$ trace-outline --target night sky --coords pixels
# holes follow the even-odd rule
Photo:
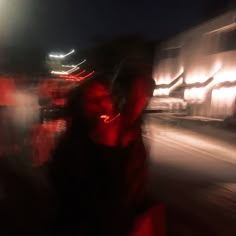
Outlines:
[[[135,1],[123,0],[119,1],[105,0],[0,0],[0,42],[3,44],[34,44],[50,48],[68,48],[75,47],[78,49],[83,49],[89,47],[95,43],[98,38],[111,38],[121,34],[131,34],[138,33],[147,38],[154,39],[158,39],[182,30],[189,26],[198,22],[204,17],[205,12],[205,0],[181,0],[177,1],[163,0],[153,0]]]

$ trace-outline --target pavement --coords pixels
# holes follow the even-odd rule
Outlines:
[[[150,186],[154,194],[165,204],[167,211],[167,235],[172,236],[212,236],[236,236],[236,148],[235,144],[236,140],[236,133],[232,130],[224,128],[221,120],[215,120],[203,119],[199,117],[178,116],[177,114],[147,114],[143,130],[144,132],[143,137],[149,154]],[[0,224],[7,231],[12,224],[16,224],[18,228],[14,229],[14,232],[21,231],[23,228],[28,230],[23,235],[37,235],[37,228],[47,217],[47,185],[40,171],[39,177],[30,171],[25,171],[24,177],[19,178],[22,174],[22,170],[27,167],[17,167],[18,174],[9,179],[6,164],[0,165],[3,169],[0,177],[0,187],[5,187],[1,183],[5,183],[12,187],[5,192],[4,188],[0,190],[0,206],[1,212],[0,217],[2,224]],[[12,197],[9,201],[4,200],[7,192]],[[49,130],[54,129],[50,125]],[[25,227],[30,224],[32,227]],[[33,204],[36,202],[40,204]]]
[[[146,117],[150,116],[155,119],[155,118],[160,122],[161,120],[173,126],[179,128],[177,127],[183,128],[189,130],[195,131],[199,133],[204,134],[210,137],[217,137],[221,139],[223,139],[228,143],[236,144],[236,128],[226,124],[225,120],[221,119],[215,119],[202,117],[194,116],[184,116],[176,114],[150,114]]]
[[[230,137],[234,139],[233,132],[222,130],[212,126],[199,123],[188,122],[182,119],[175,119],[167,114],[163,119],[162,115],[154,114],[156,115],[147,115],[144,127],[144,140],[150,155],[149,163],[150,175],[150,183],[153,191],[165,204],[167,208],[167,223],[168,235],[178,235],[182,236],[203,235],[211,236],[236,235],[236,229],[235,225],[236,219],[236,147],[233,139],[229,143]],[[226,139],[221,132],[228,134]],[[211,127],[206,130],[207,126]]]

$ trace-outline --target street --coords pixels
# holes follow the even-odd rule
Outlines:
[[[235,224],[236,216],[236,147],[229,143],[224,142],[224,137],[214,137],[184,128],[176,126],[160,118],[161,114],[146,115],[143,137],[150,156],[149,163],[151,188],[166,205],[167,209],[167,223],[168,235],[236,235],[236,230]]]

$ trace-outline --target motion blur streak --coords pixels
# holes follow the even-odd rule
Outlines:
[[[76,65],[62,65],[62,67],[69,68],[74,68],[86,62],[86,59]]]
[[[91,76],[96,72],[94,71],[92,71],[92,72],[88,74],[83,77],[80,77],[81,80],[85,79]]]
[[[116,117],[111,118],[110,116],[106,115],[101,115],[100,118],[103,119],[104,123],[110,123],[117,119],[120,115],[120,113],[115,116]]]
[[[181,125],[177,126],[168,121],[172,119],[170,115],[153,115],[146,116],[143,131],[143,137],[150,155],[149,165],[150,173],[151,188],[160,198],[164,200],[171,213],[168,218],[172,227],[168,229],[171,235],[183,235],[183,230],[188,235],[213,235],[218,236],[231,235],[235,235],[236,205],[236,145],[235,147],[236,134],[232,132],[219,130],[212,128],[192,124],[191,129],[184,129]]]
[[[163,78],[161,75],[160,78],[157,76],[154,77],[154,78],[156,85],[162,86],[160,85],[166,85],[168,84],[179,77],[184,73],[184,69],[185,68],[181,67],[179,73],[177,73],[177,75],[172,78],[167,78],[169,77]]]
[[[183,168],[183,175],[185,171],[192,173],[193,178],[197,177],[201,178],[205,176],[206,179],[213,178],[224,180],[228,179],[228,181],[236,180],[236,155],[236,147],[226,143],[222,140],[214,138],[181,128],[182,127],[173,127],[170,125],[164,123],[155,116],[153,114],[147,121],[145,128],[146,134],[143,136],[150,141],[148,141],[151,148],[151,157],[153,162],[165,164]]]
[[[75,65],[62,65],[62,67],[69,68],[75,68],[77,66]]]
[[[53,58],[57,58],[62,59],[74,53],[76,51],[74,49],[69,52],[70,53],[64,54],[59,54],[61,55],[54,54],[50,54],[49,57]]]
[[[62,75],[68,75],[80,69],[79,67],[75,67],[77,68],[73,68],[67,71],[51,71],[51,74]]]
[[[81,62],[77,64],[77,66],[81,65],[86,62],[86,59]]]
[[[84,70],[79,73],[75,75],[77,77],[85,73],[87,71],[85,70]]]

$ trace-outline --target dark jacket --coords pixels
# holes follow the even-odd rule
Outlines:
[[[69,140],[55,150],[50,172],[56,192],[57,208],[56,225],[59,235],[67,234],[70,232],[76,231],[82,235],[127,235],[131,229],[134,218],[143,194],[144,183],[141,183],[143,176],[142,170],[144,161],[141,157],[140,150],[137,150],[138,143],[133,143],[128,147],[122,149],[114,147],[110,147],[94,144],[88,139],[75,139]]]

